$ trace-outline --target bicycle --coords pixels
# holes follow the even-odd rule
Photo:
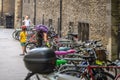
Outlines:
[[[88,49],[88,51],[90,51],[90,54],[93,54],[93,55],[90,55],[92,57],[89,59],[89,56],[88,57],[87,56],[83,56],[83,58],[88,59],[88,60],[93,60],[89,62],[89,61],[88,62],[90,63],[90,65],[95,63],[95,60],[94,59],[97,59],[95,58],[96,57],[96,55],[94,55],[94,54],[97,54],[95,52],[94,49]],[[73,70],[72,68],[71,70],[66,70],[61,73],[67,73],[68,74],[69,73],[69,74],[77,73],[77,74],[80,73],[78,70]],[[103,72],[103,71],[106,71],[102,69],[97,71],[97,72],[102,71],[103,74],[111,75],[111,74],[109,74],[109,71],[108,72]],[[109,60],[106,60],[106,62],[105,62],[106,63],[106,62],[112,63],[111,65],[108,65],[108,66],[115,65],[110,61]],[[70,67],[68,65],[70,65],[71,66],[71,64],[69,64],[62,67],[63,69],[64,70],[64,67],[66,68]],[[115,71],[114,75],[111,76],[114,76],[115,77],[115,75],[117,74],[117,72],[115,68],[114,71]],[[82,68],[82,72],[84,70],[84,68]],[[77,55],[78,56],[81,57],[81,55]],[[62,69],[60,68],[60,70],[59,71],[61,71]],[[73,56],[76,56],[73,54]],[[109,69],[109,67],[106,68]],[[103,66],[102,64],[101,66]],[[106,78],[105,76],[104,78]],[[75,60],[75,59],[72,59]],[[76,66],[79,67],[79,66]],[[93,52],[91,53],[91,52]],[[65,58],[64,58],[65,59]],[[79,60],[79,59],[78,60]],[[84,62],[85,63],[85,62]],[[92,63],[91,62],[92,62]],[[108,64],[108,63],[107,63]],[[88,65],[89,65],[89,64]],[[74,66],[73,66],[74,67]],[[96,70],[95,70],[96,71]],[[101,74],[102,75],[102,74]],[[109,80],[109,79],[108,80]]]
[[[61,69],[60,67],[58,71],[63,74],[67,74],[75,76],[80,78],[80,80],[82,80],[84,77],[84,80],[92,80],[90,79],[95,80],[119,80],[120,78],[120,74],[119,74],[116,76],[114,76],[114,75],[110,73],[105,71],[103,68],[107,68],[105,69],[112,68],[119,68],[120,70],[120,67],[114,66],[105,66],[91,65],[84,63],[83,63],[80,65],[72,64],[74,65],[68,64],[62,65]],[[85,59],[89,58],[91,57],[82,57]],[[78,62],[80,59],[76,59]],[[72,59],[70,59],[69,60],[73,60]],[[75,59],[73,59],[74,61]],[[68,60],[68,57],[67,59]]]
[[[96,76],[96,79],[93,78],[95,77],[93,77],[91,69],[100,68],[115,68],[120,69],[120,66],[88,66],[88,71],[89,69],[92,79],[92,80],[101,79],[103,78],[99,75]],[[110,78],[107,80],[120,80],[120,73],[115,76],[109,73],[105,72],[102,74],[106,76]],[[103,79],[106,80],[108,79]]]
[[[75,65],[71,65],[71,64],[69,64],[70,66],[65,66],[65,67],[69,67],[68,69],[66,69],[65,68],[61,70],[59,70],[57,72],[54,72],[54,70],[52,70],[52,72],[50,71],[50,73],[48,72],[48,73],[45,73],[43,69],[45,69],[44,67],[43,69],[39,69],[40,67],[36,65],[38,62],[37,63],[35,62],[35,63],[33,63],[31,61],[29,62],[30,59],[28,57],[26,57],[28,61],[27,61],[28,63],[27,64],[31,64],[34,65],[34,67],[36,67],[35,70],[37,70],[36,72],[33,71],[33,72],[28,73],[27,77],[25,78],[25,80],[35,80],[30,77],[34,76],[37,80],[40,80],[40,78],[39,78],[39,74],[45,75],[44,74],[47,74],[44,76],[42,76],[50,80],[59,80],[62,79],[63,80],[65,79],[68,80],[68,79],[71,80],[72,79],[72,80],[75,79],[75,80],[80,80],[81,77],[82,80],[89,80],[89,79],[96,80],[97,78],[99,78],[99,76],[98,75],[100,75],[100,78],[101,78],[101,76],[104,78],[102,80],[109,80],[109,78],[113,79],[115,77],[108,73],[108,72],[103,71],[103,69],[101,69],[102,67],[100,69],[95,69],[96,70],[92,69],[92,70],[90,70],[91,68],[90,68],[91,65],[89,65],[89,62],[91,64],[91,60],[93,60],[94,59],[94,56],[79,56],[82,57],[83,59],[85,59],[85,62],[87,63],[87,65],[80,65],[79,66],[75,64]],[[37,49],[37,51],[35,51],[35,49],[31,51],[31,53],[29,55],[30,55],[30,57],[32,57],[31,55],[34,55],[33,57],[35,57],[36,54],[37,54],[36,58],[31,59],[32,61],[40,61],[38,59],[35,59],[38,58],[41,59],[43,57],[41,56],[41,58],[39,58],[40,56],[38,57],[38,52],[40,52],[41,53],[41,51]],[[53,54],[54,52],[48,51],[49,52],[49,56],[50,56],[50,54]],[[53,65],[53,62],[50,61],[51,62],[47,61],[47,65],[48,65],[48,62],[51,63],[51,65]],[[43,66],[45,66],[46,67],[45,64],[43,64],[44,62],[42,62],[42,64],[39,64],[40,66],[42,66],[42,64],[43,64]],[[54,59],[51,58],[48,58],[47,60],[51,59],[50,60],[53,60],[54,61]],[[44,61],[45,60],[46,61],[45,59],[42,59],[42,61]],[[58,78],[61,77],[60,75],[62,75],[62,78]],[[44,51],[44,54],[46,53],[46,51]],[[32,66],[30,67],[28,66],[28,68],[31,68]],[[52,69],[47,69],[48,71]],[[93,75],[98,77],[93,77]],[[67,77],[67,78],[64,78],[63,76]],[[43,51],[42,51],[42,55],[43,55]],[[78,69],[78,67],[82,67]],[[68,75],[68,73],[70,73],[70,75]],[[107,77],[105,76],[104,75],[107,75]],[[45,50],[45,49],[42,49],[42,50]],[[72,68],[70,66],[72,66]],[[107,68],[109,68],[108,66]],[[43,70],[42,72],[41,70]],[[103,75],[103,74],[105,74]],[[108,77],[110,77],[108,78]],[[35,52],[34,51],[35,51]],[[54,54],[55,55],[55,54]],[[44,57],[45,58],[45,57]],[[82,60],[83,61],[83,60]],[[89,60],[90,60],[90,61]],[[74,62],[73,62],[74,63]],[[36,65],[36,66],[35,65]],[[84,67],[84,68],[83,67]],[[38,69],[38,70],[37,69]],[[40,71],[39,71],[40,70]],[[46,70],[45,71],[46,71]],[[79,71],[80,70],[80,71]],[[43,73],[42,73],[43,72]],[[82,72],[82,73],[81,73]],[[66,74],[67,73],[67,74]],[[91,73],[91,74],[90,74]],[[79,77],[80,76],[80,77]],[[112,76],[112,77],[111,77]],[[70,79],[69,79],[70,78]],[[95,79],[94,79],[95,78]]]
[[[17,28],[19,29],[15,29],[12,34],[12,36],[14,39],[19,41],[19,37],[20,33],[22,30],[21,28]],[[27,31],[27,32],[29,36],[31,32],[32,34],[33,29],[33,26],[31,26],[29,31]]]

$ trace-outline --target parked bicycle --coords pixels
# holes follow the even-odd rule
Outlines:
[[[60,67],[57,71],[53,69],[55,69],[56,57],[56,55],[52,49],[46,48],[37,48],[32,50],[24,57],[24,59],[25,65],[28,70],[30,70],[30,74],[29,72],[27,76],[25,79],[26,80],[39,80],[41,79],[39,75],[41,75],[45,78],[49,79],[50,80],[69,80],[67,79],[72,80],[70,79],[75,80],[73,79],[78,80],[92,80],[90,79],[95,80],[117,80],[116,78],[120,75],[116,76],[115,76],[103,69],[104,68],[108,68],[106,69],[113,67],[113,66],[105,66],[91,65],[92,64],[95,62],[93,60],[95,59],[94,56],[78,56],[82,58],[80,61],[80,58],[63,58],[69,62],[70,60],[70,63],[65,64],[61,66]],[[77,62],[78,60],[79,64],[77,63],[76,65],[76,60]],[[115,69],[116,67],[117,69],[117,66],[114,66]],[[91,61],[92,59],[92,63]]]

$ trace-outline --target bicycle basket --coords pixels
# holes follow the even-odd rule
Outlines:
[[[106,56],[106,51],[104,50],[96,50],[97,60],[104,61],[106,61],[107,55]]]

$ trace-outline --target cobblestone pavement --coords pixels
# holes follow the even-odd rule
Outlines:
[[[12,32],[15,30],[11,29],[0,29],[0,80],[24,80],[25,77],[28,71],[27,70],[24,65],[23,58],[23,56],[19,56],[20,53],[22,53],[22,49],[21,48],[20,43],[12,38]]]

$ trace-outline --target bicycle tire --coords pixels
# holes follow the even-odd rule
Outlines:
[[[117,68],[107,68],[106,71],[108,72],[112,71],[110,72],[114,72],[112,74],[115,78],[116,76],[118,72],[117,73]],[[106,60],[105,64],[108,66],[118,66],[114,64],[113,63],[113,62],[109,60]]]
[[[115,77],[111,74],[107,72],[100,72],[102,73],[97,73],[94,77],[95,79],[93,80],[114,80]]]
[[[36,43],[32,42],[28,42],[25,46],[25,52],[28,53],[31,49],[36,48],[37,44],[36,46]]]
[[[16,29],[12,34],[12,38],[16,40],[15,34],[16,36]]]
[[[15,39],[19,41],[20,39],[19,40],[20,32],[21,31],[17,31],[15,35]]]
[[[68,74],[66,75],[74,76],[80,78],[80,80],[89,80],[87,76],[88,75],[81,75],[80,71],[74,70],[66,70],[59,72],[62,74]]]

